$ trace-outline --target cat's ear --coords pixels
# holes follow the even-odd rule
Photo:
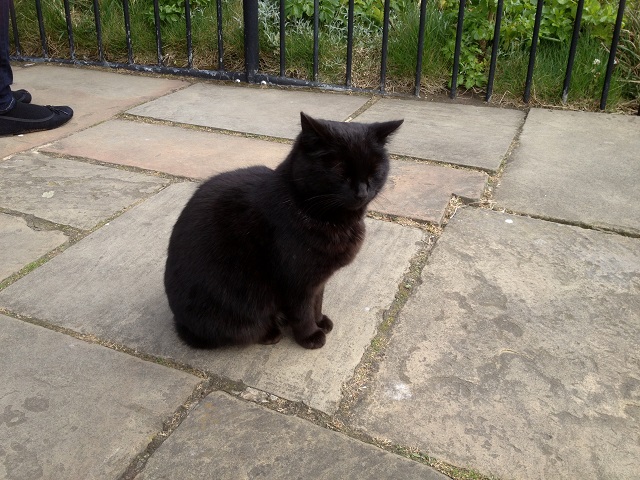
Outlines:
[[[402,118],[401,120],[387,121],[389,122],[374,123],[370,126],[373,131],[376,138],[380,144],[384,145],[387,141],[389,136],[392,134],[403,124],[404,120]]]
[[[327,128],[324,122],[315,119],[311,117],[303,112],[301,112],[301,123],[302,131],[306,133],[314,133],[322,137],[326,137],[330,136]]]

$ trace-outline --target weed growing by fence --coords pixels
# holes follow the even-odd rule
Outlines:
[[[165,24],[170,23],[174,23],[184,21],[185,17],[185,2],[182,0],[159,0],[158,5],[158,11],[160,20]],[[214,0],[189,0],[191,15],[196,17],[203,14],[206,8],[210,7],[214,4]],[[155,16],[155,10],[153,4],[150,4],[145,11],[147,19],[151,26],[154,26]]]
[[[469,0],[465,12],[459,84],[467,88],[486,86],[488,65],[491,53],[491,47],[497,10],[497,0]],[[512,56],[519,57],[519,52],[530,48],[537,1],[533,0],[507,0],[504,4],[503,20],[501,25],[500,48],[503,58]],[[572,35],[577,3],[567,0],[546,0],[540,27],[540,43],[550,45],[557,44],[566,52]],[[581,24],[584,38],[602,41],[610,43],[617,10],[613,3],[601,3],[597,0],[585,0]],[[457,22],[459,0],[444,0],[443,7],[444,16],[452,23]],[[455,38],[449,37],[445,46],[448,57],[453,57]]]

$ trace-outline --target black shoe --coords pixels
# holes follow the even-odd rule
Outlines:
[[[66,106],[43,106],[20,102],[16,102],[15,106],[10,110],[0,115],[0,135],[13,135],[43,130],[48,130],[56,128],[68,122],[73,117],[73,110]]]
[[[22,89],[15,91],[12,92],[14,99],[18,102],[26,103],[30,103],[32,99],[32,97],[30,93],[26,90]]]

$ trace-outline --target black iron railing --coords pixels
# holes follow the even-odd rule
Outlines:
[[[42,54],[38,57],[22,55],[14,6],[11,4],[11,20],[16,54],[12,58],[19,61],[68,63],[73,64],[103,66],[140,71],[183,75],[225,80],[238,80],[250,83],[264,82],[273,84],[364,91],[385,94],[390,20],[390,0],[384,0],[379,87],[375,89],[360,89],[352,86],[354,13],[354,0],[348,0],[346,71],[344,84],[326,84],[318,81],[319,58],[319,0],[312,0],[314,5],[313,24],[313,67],[311,79],[294,78],[285,76],[286,67],[285,0],[279,0],[280,21],[279,52],[279,76],[259,72],[259,33],[258,0],[243,0],[244,42],[244,71],[230,71],[225,68],[224,57],[222,0],[216,0],[218,64],[215,70],[193,68],[191,13],[190,0],[184,0],[186,28],[187,67],[171,67],[164,64],[160,11],[158,0],[153,1],[157,64],[135,64],[131,38],[131,21],[129,11],[129,0],[122,0],[128,56],[126,62],[112,62],[105,60],[101,28],[99,0],[93,0],[98,60],[81,60],[76,57],[69,0],[64,0],[64,4],[69,50],[68,58],[54,58],[49,55],[43,18],[41,0],[35,0]],[[600,101],[600,110],[606,107],[625,8],[626,0],[619,0],[617,13]],[[536,11],[523,96],[524,102],[529,103],[538,44],[544,0],[537,0]],[[485,100],[490,101],[493,91],[498,55],[502,17],[504,9],[503,0],[498,0]],[[566,101],[569,91],[585,0],[578,0],[561,100]],[[451,79],[450,98],[456,98],[457,90],[466,1],[460,0]],[[419,97],[424,49],[427,0],[420,0],[420,13],[415,76],[414,95]]]

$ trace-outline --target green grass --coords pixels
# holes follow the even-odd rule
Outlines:
[[[418,2],[405,2],[405,9],[392,15],[389,42],[386,92],[413,94],[414,89],[419,21]],[[640,91],[640,11],[638,0],[632,0],[628,6],[608,102],[608,110],[635,108]],[[449,87],[452,63],[446,44],[455,36],[455,23],[438,8],[438,2],[429,1],[427,10],[424,55],[421,76],[421,94],[442,94]],[[583,35],[578,47],[568,99],[570,107],[595,110],[599,103],[609,46]],[[531,101],[535,105],[560,105],[569,46],[557,42],[541,41],[536,60]],[[352,86],[373,90],[379,87],[382,31],[371,24],[366,27],[356,25],[354,34]],[[214,70],[218,68],[216,9],[215,1],[203,1],[192,12],[193,67]],[[492,100],[521,105],[528,60],[528,47],[500,51]],[[343,20],[323,25],[320,35],[319,81],[332,84],[344,84],[346,72],[346,28]],[[313,34],[309,21],[288,21],[286,33],[286,75],[297,78],[312,79],[313,65]],[[151,1],[130,0],[131,34],[135,63],[157,64],[157,55]],[[127,62],[127,55],[122,2],[118,0],[101,0],[101,19],[105,59],[112,62]],[[272,74],[279,74],[279,23],[277,2],[270,0],[260,6],[260,71]],[[240,0],[223,2],[224,68],[233,71],[243,71],[243,51],[242,8]],[[77,60],[97,60],[98,56],[92,0],[71,0],[71,13]],[[52,0],[42,3],[50,57],[70,58],[63,0]],[[15,0],[23,55],[42,56],[34,3],[30,0]],[[162,23],[164,65],[187,67],[186,29],[183,21]],[[489,63],[485,59],[480,75],[486,77]],[[471,91],[481,95],[484,89],[476,87]],[[482,50],[490,53],[483,43]]]
[[[135,64],[157,64],[157,55],[155,31],[150,1],[130,0],[131,39]],[[200,12],[192,12],[192,37],[195,67],[203,69],[216,69],[218,64],[216,11],[214,4]],[[121,0],[100,0],[100,13],[105,60],[113,62],[127,62],[127,51],[123,8]],[[92,0],[70,2],[76,58],[80,60],[98,60],[98,49]],[[224,2],[223,7],[223,43],[225,47],[225,68],[229,70],[241,69],[243,64],[242,2]],[[42,2],[49,57],[70,58],[64,7],[62,0]],[[28,0],[15,0],[22,53],[27,56],[41,56],[42,52],[37,23],[35,3]],[[165,22],[161,28],[164,62],[167,66],[187,67],[188,62],[186,47],[186,28],[184,22]]]
[[[389,46],[388,80],[393,85],[403,85],[405,89],[412,89],[415,82],[418,48],[419,22],[419,8],[411,8],[398,15],[392,29]],[[443,47],[452,28],[440,11],[434,8],[428,8],[425,20],[425,29],[421,76],[421,84],[425,93],[435,93],[444,89],[451,71],[452,63],[445,55]]]
[[[572,73],[569,91],[568,103],[575,107],[592,110],[598,108],[602,89],[608,55],[607,50],[600,42],[584,37],[579,41]],[[553,42],[542,42],[539,47],[536,59],[531,92],[531,103],[539,105],[557,105],[561,98],[563,86],[568,60],[568,48]],[[497,66],[496,80],[494,88],[496,95],[507,94],[507,99],[523,92],[528,65],[529,51],[522,49],[500,56]],[[617,71],[612,81],[608,99],[610,106],[615,106],[621,102],[623,88]]]
[[[621,84],[621,88],[619,104],[631,108],[634,103],[640,96],[640,0],[632,0],[628,6],[627,12],[625,16],[625,27],[622,33],[617,55],[619,62],[619,81]],[[635,108],[637,111],[638,107],[636,102]]]

